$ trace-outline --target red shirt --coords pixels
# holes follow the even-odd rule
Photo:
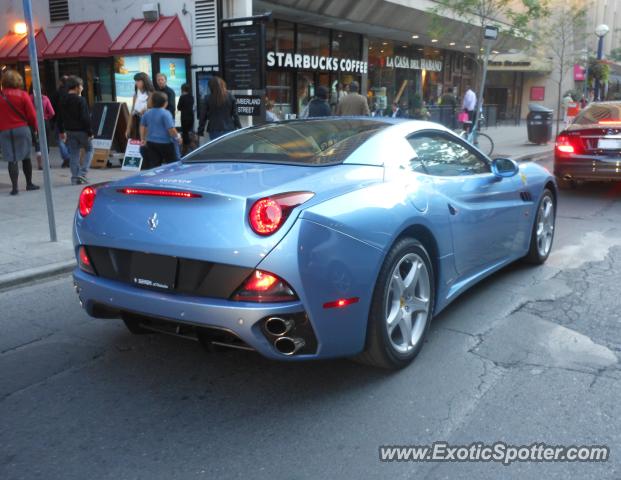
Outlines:
[[[51,103],[51,102],[47,96],[42,94],[41,96],[42,98],[42,102],[44,117],[45,120],[49,120],[53,118],[55,116],[55,112]],[[34,96],[35,95],[31,94],[30,97],[33,104],[34,105],[35,105]]]
[[[36,129],[37,127],[36,113],[30,96],[25,91],[17,89],[12,89],[8,88],[2,90],[0,97],[0,131],[8,130],[23,126],[30,126]],[[3,94],[13,106],[13,109],[2,96]]]

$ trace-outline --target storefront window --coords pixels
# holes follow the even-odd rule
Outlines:
[[[115,57],[114,62],[114,68],[115,72],[114,76],[117,101],[126,103],[131,110],[135,82],[133,77],[136,73],[143,72],[147,73],[152,78],[151,57],[147,56],[131,56]]]
[[[167,78],[167,84],[175,93],[176,102],[181,95],[181,86],[187,82],[186,67],[186,62],[184,57],[161,57],[159,61],[159,73],[163,73]],[[176,110],[176,121],[180,123],[180,112]]]
[[[323,56],[329,56],[330,52],[330,39],[329,30],[317,27],[299,24],[298,27],[298,35],[297,52],[308,55]]]
[[[278,20],[267,23],[266,32],[266,51],[283,52],[294,52],[294,37],[295,35],[294,24],[289,22]]]
[[[284,119],[286,114],[292,113],[292,103],[293,99],[292,94],[292,75],[290,72],[278,71],[267,71],[267,82],[266,89],[268,98],[274,103],[274,112],[280,119]]]

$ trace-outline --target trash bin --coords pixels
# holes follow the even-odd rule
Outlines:
[[[552,136],[553,114],[553,110],[547,108],[540,105],[531,103],[529,106],[529,113],[527,116],[527,130],[529,143],[542,144],[549,142]]]

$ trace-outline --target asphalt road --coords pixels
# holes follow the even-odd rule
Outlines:
[[[621,479],[621,324],[621,187],[601,184],[561,193],[554,250],[546,266],[535,268],[515,263],[470,291],[434,320],[426,345],[414,364],[398,373],[387,373],[346,361],[299,364],[275,363],[248,352],[205,353],[196,343],[159,335],[131,336],[117,320],[92,320],[80,309],[69,276],[0,293],[0,477],[4,479],[271,479],[566,478]],[[447,463],[379,462],[379,445],[422,445],[436,441],[465,445],[475,442],[526,445],[543,442],[553,445],[608,445],[612,451],[606,463]]]

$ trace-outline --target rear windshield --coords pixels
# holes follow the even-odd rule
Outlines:
[[[246,129],[219,139],[203,147],[185,158],[184,163],[239,160],[307,165],[325,165],[342,163],[351,153],[371,136],[390,125],[383,122],[361,119],[345,120],[302,120],[279,123],[273,123]]]
[[[599,104],[595,103],[590,105],[579,114],[575,119],[574,124],[587,125],[602,123],[621,123],[621,103],[617,104]]]

